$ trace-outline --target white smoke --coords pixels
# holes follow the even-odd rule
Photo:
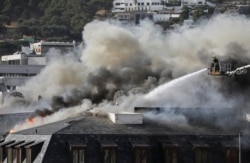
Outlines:
[[[74,105],[83,105],[87,102],[81,100],[86,99],[91,101],[90,109],[103,111],[132,110],[136,106],[181,107],[190,108],[194,107],[217,108],[229,108],[239,106],[238,99],[245,99],[246,94],[239,92],[236,94],[227,95],[228,84],[231,79],[215,78],[210,76],[204,71],[190,77],[186,78],[172,87],[164,88],[165,83],[175,79],[208,67],[211,60],[212,54],[216,54],[221,60],[243,58],[241,61],[250,61],[250,52],[248,46],[250,32],[249,29],[250,22],[247,18],[240,16],[233,17],[226,15],[219,15],[193,28],[166,33],[159,27],[148,21],[144,21],[138,26],[123,26],[110,22],[94,21],[88,24],[84,27],[83,36],[85,47],[82,52],[81,61],[79,61],[71,54],[63,56],[54,54],[51,61],[39,75],[31,79],[26,85],[23,93],[32,107],[37,103],[37,99],[39,95],[43,97],[42,100],[50,107],[47,109],[54,109],[50,105],[53,101],[53,96],[62,96],[56,99],[64,103],[60,112],[66,112],[68,117],[72,116],[68,110],[73,109],[69,102],[74,101]],[[159,117],[175,117],[175,119],[169,118],[175,123],[177,121],[184,125],[187,121],[184,114],[180,114],[173,116],[175,112],[165,112]],[[112,100],[116,92],[124,92],[117,97],[115,102]],[[157,88],[161,94],[155,93],[153,89],[164,83],[164,85]],[[45,118],[54,117],[53,119],[60,120],[55,117],[59,114],[55,113]],[[157,120],[157,116],[153,114],[147,117],[151,119]],[[37,105],[34,110],[42,107]]]
[[[218,108],[216,107],[224,108],[228,108],[234,105],[224,97],[219,91],[218,83],[216,81],[208,82],[213,78],[205,73],[206,69],[202,69],[202,70],[177,78],[160,86],[153,90],[151,92],[144,96],[144,100],[147,102],[147,106],[173,107],[190,108],[196,108],[200,107],[205,108]]]
[[[85,99],[84,101],[83,99],[83,103],[82,105],[73,107],[69,109],[62,109],[59,111],[51,115],[46,117],[42,117],[38,116],[33,118],[31,123],[29,119],[27,119],[25,123],[18,123],[18,124],[14,126],[13,131],[17,131],[24,130],[24,129],[36,127],[45,124],[47,124],[55,122],[64,120],[69,118],[78,116],[82,114],[89,109],[91,109],[91,101]]]
[[[83,38],[87,46],[85,50],[83,51],[82,60],[87,66],[89,68],[96,68],[103,67],[110,68],[119,67],[131,61],[131,58],[136,57],[141,54],[141,49],[138,41],[133,33],[121,27],[105,22],[95,21],[86,25],[83,32]]]
[[[59,95],[67,93],[70,90],[81,87],[85,80],[86,80],[86,76],[87,75],[83,74],[85,69],[84,65],[77,61],[74,55],[73,54],[69,54],[62,57],[62,55],[57,53],[55,54],[49,54],[51,53],[47,54],[51,56],[51,60],[48,65],[44,68],[40,74],[34,77],[29,81],[27,82],[25,88],[24,86],[23,92],[26,98],[31,98],[35,100],[37,100],[38,96],[40,95],[44,98],[50,98],[54,95]]]

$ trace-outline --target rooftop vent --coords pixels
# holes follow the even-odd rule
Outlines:
[[[118,113],[108,113],[108,117],[113,123],[118,124],[143,124],[143,114],[130,112],[122,112]]]

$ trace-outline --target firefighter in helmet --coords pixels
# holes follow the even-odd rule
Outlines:
[[[218,58],[214,55],[213,54],[213,58],[212,69],[213,67],[215,72],[219,72],[220,69],[219,62]]]
[[[219,62],[218,58],[214,55],[213,56],[213,63],[219,63]]]

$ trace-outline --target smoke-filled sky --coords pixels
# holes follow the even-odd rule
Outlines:
[[[233,63],[235,67],[250,64],[250,52],[249,48],[250,36],[250,20],[242,16],[219,15],[209,20],[205,20],[193,28],[189,28],[181,27],[175,31],[167,32],[163,31],[160,27],[148,21],[142,21],[139,26],[131,25],[122,25],[112,21],[94,21],[86,25],[82,33],[84,42],[84,46],[78,56],[73,54],[68,54],[62,57],[58,51],[52,50],[49,54],[51,58],[49,63],[40,74],[27,82],[23,89],[24,99],[8,99],[0,111],[0,112],[13,111],[38,111],[48,110],[53,114],[45,118],[59,120],[61,116],[63,118],[75,115],[87,110],[106,112],[111,111],[132,111],[135,106],[163,107],[168,108],[178,107],[183,108],[205,108],[206,115],[211,109],[218,108],[220,113],[227,112],[226,108],[246,108],[250,106],[248,102],[249,97],[248,93],[250,81],[248,75],[241,77],[230,78],[224,77],[215,77],[207,75],[205,68],[208,67],[214,54],[221,60]],[[147,113],[145,117],[155,121],[160,120],[164,123],[177,123],[186,124],[187,120],[184,114],[177,114],[169,110],[160,114]],[[43,97],[38,101],[38,96]],[[223,125],[221,121],[217,123]],[[61,115],[65,112],[65,116]]]

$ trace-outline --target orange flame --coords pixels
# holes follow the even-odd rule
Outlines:
[[[34,122],[34,118],[29,118],[28,121],[29,124],[33,124]]]
[[[12,129],[9,131],[9,135],[10,134],[14,133],[14,129]]]

